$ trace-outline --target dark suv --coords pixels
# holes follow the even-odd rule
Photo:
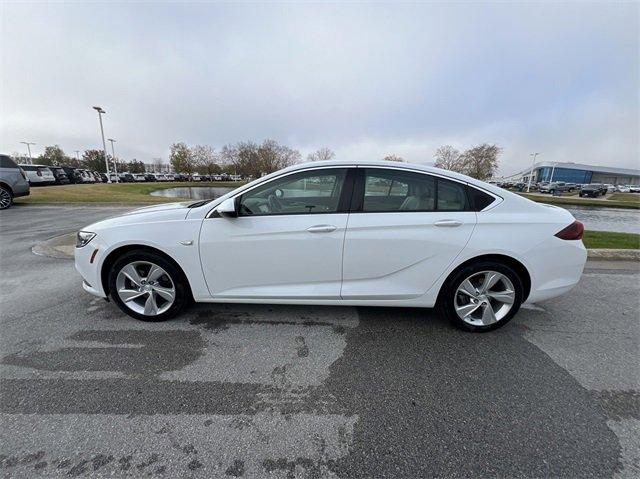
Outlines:
[[[579,194],[580,197],[589,197],[596,198],[602,194],[602,185],[596,184],[588,184],[581,187]]]
[[[9,155],[0,155],[0,209],[4,209],[8,208],[12,205],[14,197],[25,196],[30,194],[30,188],[25,174],[17,164],[13,160]]]
[[[52,172],[55,178],[55,184],[68,184],[71,182],[70,181],[67,174],[63,168],[63,167],[50,166],[49,168]]]

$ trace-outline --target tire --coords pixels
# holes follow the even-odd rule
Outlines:
[[[443,286],[438,302],[439,309],[453,324],[461,329],[472,332],[486,332],[502,327],[512,319],[518,311],[522,302],[524,289],[522,281],[518,274],[510,267],[497,261],[480,261],[466,266],[454,272],[447,280]],[[489,287],[486,295],[482,290],[481,286],[487,276],[498,273],[490,278],[498,278],[496,283]],[[460,292],[460,288],[467,290],[472,289],[475,299],[467,293]],[[463,315],[471,310],[471,312],[465,321],[458,313],[459,309]],[[493,322],[489,313],[485,317],[485,311],[490,307],[493,314]],[[465,288],[462,284],[469,280],[473,288]],[[503,300],[511,300],[503,303],[495,298]],[[482,294],[476,294],[479,288]]]
[[[13,202],[13,196],[10,190],[4,187],[5,186],[0,186],[0,210],[3,210],[8,208],[12,206]]]
[[[168,320],[179,314],[189,302],[191,295],[187,279],[182,271],[172,262],[158,254],[143,250],[134,250],[124,254],[115,261],[108,274],[108,286],[111,298],[124,313],[138,320],[149,322],[159,322]]]

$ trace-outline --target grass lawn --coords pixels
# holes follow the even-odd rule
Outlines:
[[[162,197],[149,195],[151,191],[176,187],[198,186],[228,187],[233,188],[241,186],[244,182],[150,182],[148,183],[130,183],[108,184],[104,183],[92,184],[77,184],[35,187],[31,187],[29,196],[16,198],[15,203],[125,203],[146,203],[151,204],[180,201],[179,198]]]
[[[564,196],[560,197],[555,197],[551,195],[517,193],[533,201],[542,203],[560,205],[576,205],[602,207],[611,207],[633,209],[640,209],[640,195],[629,193],[617,193],[611,194],[609,198],[602,199],[590,198],[581,198],[577,196],[568,197]]]
[[[601,249],[605,248],[616,249],[640,249],[640,234],[611,232],[595,231],[584,231],[583,242],[586,248],[591,249]]]

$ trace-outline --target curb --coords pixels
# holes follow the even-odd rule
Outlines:
[[[588,249],[588,258],[591,259],[603,260],[618,261],[640,261],[640,249]]]

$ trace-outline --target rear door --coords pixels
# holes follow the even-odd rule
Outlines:
[[[357,299],[407,299],[423,295],[465,247],[476,225],[476,215],[469,206],[465,184],[423,173],[391,168],[359,168],[344,245],[343,278],[341,297],[346,300]]]

